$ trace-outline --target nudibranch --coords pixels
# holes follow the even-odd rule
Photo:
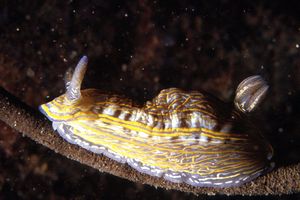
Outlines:
[[[273,150],[270,144],[250,121],[246,115],[249,112],[253,111],[262,100],[268,89],[266,82],[258,75],[250,77],[241,82],[237,89],[234,104],[228,104],[204,92],[191,91],[186,92],[176,88],[164,89],[151,101],[147,101],[142,107],[131,100],[119,95],[105,93],[95,89],[89,89],[81,90],[81,85],[87,66],[87,57],[83,56],[77,65],[71,79],[67,84],[66,93],[45,104],[40,106],[40,110],[52,123],[54,129],[68,142],[79,146],[97,154],[102,154],[121,163],[126,163],[140,172],[165,179],[172,182],[179,183],[183,182],[198,187],[228,187],[237,186],[250,181],[271,169],[273,165],[271,161]]]

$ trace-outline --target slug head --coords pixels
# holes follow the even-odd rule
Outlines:
[[[257,108],[258,106],[262,101],[266,95],[269,87],[266,83],[262,78],[262,77],[258,75],[254,75],[247,78],[240,83],[236,91],[236,94],[234,102],[237,109],[245,113],[250,112]]]
[[[48,117],[52,121],[67,121],[72,118],[73,118],[76,113],[80,110],[88,110],[90,106],[94,100],[92,94],[95,90],[92,89],[81,91],[81,84],[83,80],[87,67],[88,60],[86,56],[83,56],[80,60],[75,69],[70,81],[66,83],[66,89],[67,89],[66,93],[56,98],[52,101],[42,105],[39,107],[40,111]]]

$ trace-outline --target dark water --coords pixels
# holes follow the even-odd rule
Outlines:
[[[280,2],[267,1],[262,2],[246,1],[239,3],[232,1],[132,1],[117,2],[103,1],[48,1],[40,2],[30,1],[0,1],[0,85],[22,99],[28,104],[36,107],[64,92],[64,73],[77,62],[82,55],[88,55],[90,62],[88,71],[84,83],[84,87],[92,87],[120,93],[132,98],[141,103],[153,97],[163,88],[176,87],[188,90],[203,89],[228,102],[232,101],[235,89],[239,82],[249,75],[261,74],[270,85],[270,92],[264,102],[252,117],[275,148],[275,160],[277,167],[298,163],[300,159],[299,109],[300,95],[299,89],[300,83],[300,5],[298,1]],[[80,199],[196,199],[200,197],[173,191],[168,191],[134,183],[106,174],[101,173],[56,154],[20,135],[1,123],[0,128],[0,199],[20,199],[67,199],[71,198]],[[299,195],[281,196],[282,199],[299,198]],[[216,199],[227,199],[224,197],[212,197]],[[263,197],[268,200],[274,197]]]

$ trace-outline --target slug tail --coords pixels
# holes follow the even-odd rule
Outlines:
[[[236,91],[236,94],[234,102],[237,109],[245,113],[251,112],[251,111],[255,110],[262,101],[266,95],[269,87],[262,77],[258,75],[254,75],[247,78],[240,83]]]
[[[66,94],[67,101],[68,100],[72,102],[75,102],[80,99],[81,95],[80,91],[82,82],[84,77],[84,75],[87,69],[88,60],[87,56],[83,56],[80,60],[76,67],[72,76],[72,77],[71,81],[66,84],[67,89]]]

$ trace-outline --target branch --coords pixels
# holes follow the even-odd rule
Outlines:
[[[95,154],[77,146],[69,143],[64,140],[52,130],[51,123],[40,113],[36,110],[30,107],[0,87],[0,119],[13,128],[35,141],[70,159],[75,160],[81,163],[97,169],[102,172],[106,172],[122,178],[137,182],[167,189],[173,189],[196,194],[205,194],[212,195],[216,194],[237,195],[276,195],[300,192],[300,163],[297,164],[279,168],[272,171],[272,172],[240,187],[230,188],[209,188],[195,187],[185,184],[177,184],[166,181],[162,178],[152,177],[148,175],[140,173],[125,164],[121,164],[104,156]]]

